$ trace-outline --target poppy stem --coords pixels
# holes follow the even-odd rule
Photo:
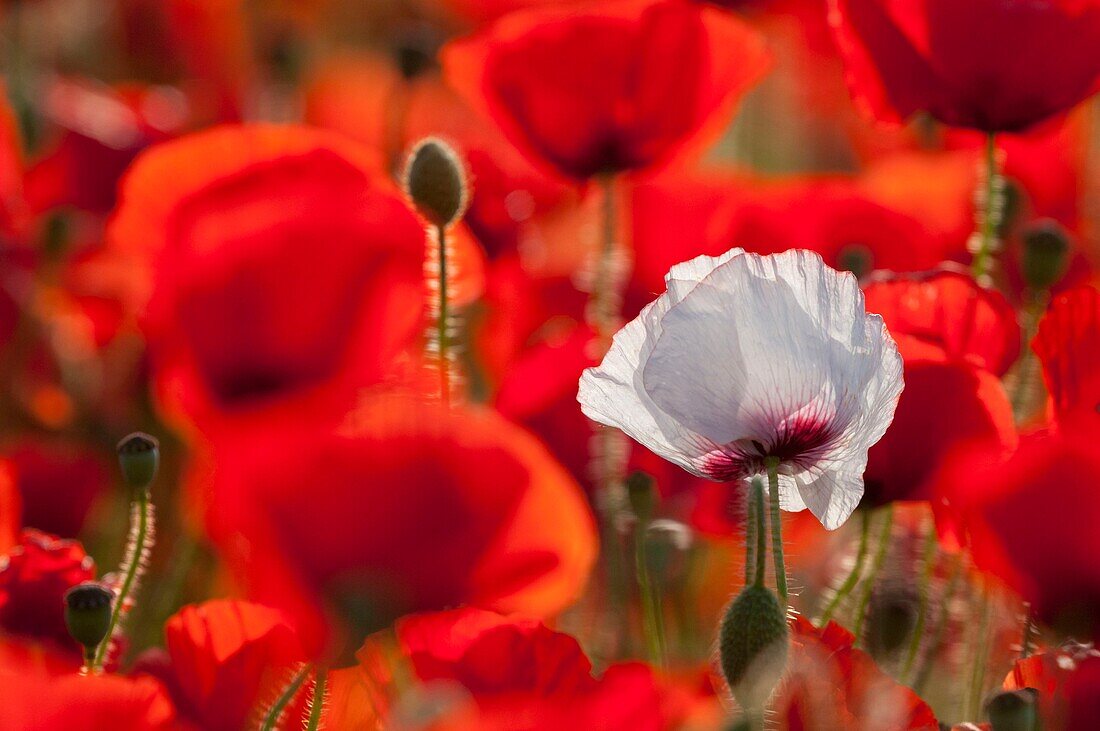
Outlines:
[[[107,652],[114,637],[121,632],[122,617],[132,608],[132,595],[136,588],[152,547],[155,521],[154,508],[151,502],[148,487],[136,491],[137,495],[131,505],[131,525],[129,538],[120,571],[123,579],[115,597],[107,633],[97,649],[90,668],[91,673],[101,672],[106,659]]]
[[[922,557],[922,568],[918,590],[918,608],[916,620],[912,633],[901,675],[903,682],[908,679],[917,657],[927,619],[929,594],[932,575],[936,564],[936,556],[938,544],[935,526],[929,526],[926,534]]]
[[[919,673],[912,688],[920,696],[931,675],[936,656],[943,641],[950,616],[950,606],[955,596],[962,573],[962,566],[960,554],[955,554],[950,561],[950,572],[946,588],[939,603],[941,607],[935,628]]]
[[[976,196],[976,208],[977,228],[972,236],[968,247],[973,255],[972,270],[975,280],[984,286],[990,286],[992,282],[993,256],[1000,249],[999,230],[1004,214],[1004,180],[1000,172],[1000,166],[995,133],[989,132],[986,137],[983,169],[984,173],[982,183]]]
[[[314,683],[309,705],[310,710],[307,722],[305,726],[305,731],[317,731],[320,726],[321,719],[323,715],[326,696],[327,672],[326,668],[321,667],[317,669]]]
[[[783,546],[781,516],[779,497],[778,471],[779,461],[778,457],[766,457],[765,462],[769,483],[769,499],[773,557],[777,592],[781,603],[786,607],[788,600],[788,593],[787,578],[783,554]]]
[[[264,714],[260,727],[260,731],[274,731],[277,727],[285,710],[297,695],[312,669],[310,664],[302,664],[300,668],[293,674],[284,689]]]
[[[443,404],[449,407],[451,399],[451,372],[448,325],[449,312],[448,271],[448,258],[446,232],[445,226],[439,225],[436,229],[438,260],[438,311],[436,327],[436,337],[438,341],[439,374],[440,382],[440,397]]]
[[[753,586],[764,587],[764,581],[766,561],[766,537],[767,533],[765,523],[764,498],[764,488],[762,480],[758,477],[754,477],[751,484],[751,496],[752,506],[751,510],[754,524],[752,532],[756,541],[755,552],[755,573],[753,581]]]
[[[646,535],[650,521],[639,518],[635,528],[635,569],[641,597],[644,631],[647,649],[652,664],[662,668],[666,666],[666,648],[662,604],[660,594],[654,590],[653,582],[650,576],[647,555]]]
[[[747,587],[753,580],[756,570],[756,565],[758,561],[756,554],[756,546],[758,529],[756,525],[757,515],[755,500],[758,478],[750,484],[745,496],[745,512],[744,519],[745,541],[744,572],[744,583]]]
[[[861,531],[856,555],[851,570],[843,582],[834,593],[829,603],[816,622],[817,627],[824,626],[843,602],[851,593],[858,584],[869,547],[870,522],[870,513],[867,509],[859,511]]]
[[[966,719],[978,719],[980,711],[989,652],[988,645],[992,606],[990,600],[988,587],[982,585],[979,606],[980,619],[974,641],[974,649],[973,662],[969,687],[967,694]]]
[[[863,577],[860,596],[853,625],[853,633],[857,639],[861,638],[864,621],[877,577],[883,564],[890,545],[893,525],[893,507],[891,503],[880,511],[884,516],[879,540],[867,575]]]

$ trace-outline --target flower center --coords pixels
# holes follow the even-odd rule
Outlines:
[[[781,465],[800,471],[811,468],[832,444],[839,432],[835,420],[812,415],[797,415],[781,423],[772,435],[765,439],[740,439],[723,446],[706,457],[704,469],[711,478],[720,481],[743,479],[765,471],[765,457],[777,457]]]

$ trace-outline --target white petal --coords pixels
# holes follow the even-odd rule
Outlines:
[[[804,473],[795,477],[798,491],[805,504],[827,530],[834,530],[844,523],[859,504],[864,491],[862,473],[854,473],[826,470],[816,475]]]

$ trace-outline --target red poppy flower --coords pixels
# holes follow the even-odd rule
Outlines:
[[[74,671],[60,673],[38,664],[16,663],[0,662],[0,687],[4,688],[2,720],[5,728],[27,731],[54,731],[59,728],[74,731],[97,731],[108,728],[119,731],[152,731],[178,728],[173,707],[166,691],[158,681],[149,677],[132,678],[115,675],[83,676]]]
[[[1044,379],[1051,397],[1055,416],[1061,421],[1089,420],[1100,423],[1100,349],[1100,291],[1090,286],[1083,286],[1066,292],[1056,297],[1041,322],[1033,347],[1042,364]]]
[[[763,74],[769,60],[761,37],[727,13],[683,0],[629,1],[510,13],[476,36],[448,45],[441,54],[449,80],[474,103],[485,107],[516,145],[570,178],[582,181],[600,173],[650,168],[673,157],[705,127],[724,125],[733,102]]]
[[[7,460],[0,460],[0,554],[5,554],[17,543],[22,522],[22,498],[16,485],[13,466]]]
[[[573,637],[551,630],[537,621],[469,608],[439,613],[416,615],[402,619],[396,626],[397,649],[426,694],[449,685],[460,690],[459,699],[442,718],[427,727],[440,731],[474,729],[544,731],[569,727],[606,729],[612,731],[670,729],[675,712],[650,668],[640,664],[612,665],[600,678],[593,677],[591,664]],[[378,689],[392,684],[394,659],[380,640],[371,637],[357,655],[362,668]],[[379,708],[387,708],[387,698],[379,697]]]
[[[235,731],[244,727],[259,703],[276,698],[290,675],[292,666],[305,658],[290,626],[276,610],[242,601],[214,600],[203,604],[187,606],[165,623],[166,646],[171,662],[172,688],[179,712],[204,728],[213,731]]]
[[[1095,51],[1100,42],[1100,4],[1092,0],[1054,0],[1038,3],[997,0],[909,0],[830,0],[831,17],[841,52],[845,58],[850,86],[857,100],[879,118],[898,122],[919,111],[926,111],[945,124],[988,131],[1019,131],[1076,105],[1094,92],[1100,79],[1100,58]]]
[[[188,102],[181,92],[163,87],[142,88],[134,86],[115,89],[78,80],[59,80],[51,85],[44,95],[43,110],[47,119],[56,125],[61,132],[46,154],[27,170],[25,181],[26,197],[33,210],[40,211],[66,205],[101,214],[109,212],[115,204],[117,183],[126,168],[144,147],[180,133],[189,117]]]
[[[422,225],[379,171],[370,153],[334,134],[300,127],[247,126],[218,128],[155,147],[137,161],[124,181],[121,204],[107,234],[113,255],[127,275],[133,305],[144,310],[144,327],[157,385],[164,400],[208,428],[218,418],[271,418],[271,409],[284,409],[286,418],[323,414],[343,416],[359,388],[376,382],[391,368],[394,356],[417,339],[422,321],[424,236]],[[457,238],[459,270],[476,273],[480,257],[467,237]]]
[[[222,456],[215,472],[208,519],[226,557],[252,597],[285,609],[298,621],[309,646],[315,648],[321,631],[322,609],[337,617],[335,642],[354,640],[405,613],[463,603],[547,616],[566,606],[582,588],[596,550],[593,523],[578,486],[537,441],[493,412],[474,408],[448,412],[401,397],[380,395],[368,400],[341,434],[318,430],[274,429],[238,443]]]
[[[932,500],[932,480],[942,460],[968,444],[995,442],[1009,449],[1015,445],[1017,436],[1011,405],[999,378],[1015,361],[1020,348],[1020,337],[1014,311],[1001,294],[980,288],[969,276],[946,269],[908,275],[876,275],[865,288],[867,310],[881,314],[905,359],[905,386],[893,421],[882,440],[869,450],[863,505],[875,506],[898,500]]]
[[[560,204],[571,188],[532,165],[485,115],[474,110],[434,72],[425,72],[410,80],[403,77],[396,65],[386,59],[365,55],[336,60],[319,69],[306,90],[306,119],[312,124],[342,132],[380,152],[393,169],[400,168],[406,151],[417,141],[429,135],[441,136],[462,152],[474,184],[464,221],[492,256],[515,251],[525,226],[531,218]]]
[[[6,632],[55,641],[62,647],[78,651],[78,646],[70,637],[64,621],[64,594],[72,586],[95,578],[94,562],[77,542],[58,538],[29,528],[23,532],[19,543],[0,558],[0,625]]]
[[[930,707],[908,688],[898,683],[880,669],[867,653],[854,648],[855,638],[850,632],[832,621],[819,630],[803,617],[796,617],[792,624],[792,644],[786,677],[769,706],[781,728],[803,731],[841,727],[861,731],[939,730],[939,726]]]
[[[968,449],[943,464],[937,488],[963,529],[968,531],[970,547],[978,567],[1005,580],[1027,598],[1044,621],[1074,631],[1095,636],[1100,629],[1100,570],[1098,533],[1089,528],[1100,516],[1100,497],[1095,488],[1100,482],[1100,444],[1094,431],[1082,427],[1069,434],[1035,434],[1022,437],[1018,449],[1007,456],[1002,448]]]
[[[98,454],[79,444],[54,441],[25,439],[6,450],[23,503],[23,524],[64,537],[74,537],[78,535],[94,502],[110,483],[110,472]]]
[[[1043,729],[1080,729],[1093,728],[1100,724],[1100,653],[1088,646],[1070,645],[1058,650],[1040,653],[1017,661],[1004,682],[1004,690],[1036,689],[1039,693],[1038,706]]]

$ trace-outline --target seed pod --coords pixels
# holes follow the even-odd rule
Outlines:
[[[156,476],[159,464],[159,444],[156,438],[142,432],[135,432],[126,437],[117,444],[117,451],[121,470],[126,483],[132,488],[141,490],[148,487]]]
[[[468,202],[466,173],[463,164],[457,154],[448,144],[437,138],[429,137],[419,142],[410,153],[404,175],[404,185],[406,194],[420,215],[435,226],[446,227],[457,221],[464,212]]]
[[[65,595],[65,622],[71,636],[84,647],[87,653],[93,652],[104,639],[109,629],[114,593],[102,583],[87,580],[68,590]]]
[[[1068,263],[1068,254],[1070,246],[1068,235],[1060,224],[1052,220],[1038,222],[1023,234],[1022,272],[1027,285],[1034,290],[1045,290],[1055,284],[1064,276]]]
[[[719,644],[721,668],[734,697],[743,708],[750,711],[763,707],[781,678],[786,665],[789,642],[789,632],[785,614],[775,593],[763,586],[752,585],[745,588],[728,607],[720,627]]]
[[[1038,692],[1032,688],[1026,688],[1021,690],[1000,692],[993,696],[987,703],[986,708],[988,717],[993,731],[1038,731],[1040,727],[1037,707],[1038,703]]]

